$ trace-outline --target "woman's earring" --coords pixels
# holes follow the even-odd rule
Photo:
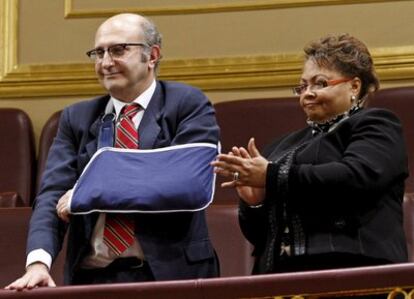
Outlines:
[[[353,95],[351,97],[351,103],[355,103],[356,101],[356,97],[357,96]]]

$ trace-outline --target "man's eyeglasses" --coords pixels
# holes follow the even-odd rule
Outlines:
[[[148,47],[150,46],[145,43],[124,43],[120,44],[115,44],[110,46],[106,49],[102,48],[96,48],[86,52],[86,54],[90,59],[94,61],[101,60],[103,59],[106,51],[108,52],[109,56],[113,59],[121,58],[125,53],[127,48],[130,46],[135,46]]]
[[[353,80],[349,78],[340,78],[342,79],[324,80],[318,80],[317,82],[310,84],[304,84],[294,87],[293,90],[294,95],[299,96],[303,94],[308,88],[309,87],[311,91],[314,91],[323,89],[329,86],[334,86],[338,84],[347,82],[351,80]]]

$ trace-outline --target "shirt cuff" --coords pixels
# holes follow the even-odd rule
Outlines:
[[[26,268],[30,265],[37,262],[40,262],[46,265],[50,271],[51,266],[52,262],[52,258],[50,254],[44,250],[42,249],[37,249],[30,252],[27,257],[26,264]]]

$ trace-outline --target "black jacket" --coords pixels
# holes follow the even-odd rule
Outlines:
[[[277,265],[280,250],[281,230],[288,226],[290,230],[290,242],[293,255],[307,256],[334,253],[354,254],[394,262],[407,262],[407,252],[403,226],[402,202],[404,191],[404,181],[408,175],[406,150],[400,122],[394,114],[387,110],[371,108],[367,108],[359,111],[342,121],[331,131],[313,136],[311,127],[294,132],[271,144],[265,151],[265,155],[271,163],[268,168],[266,187],[266,198],[262,208],[251,208],[244,204],[240,203],[240,225],[245,236],[255,247],[256,262],[254,272],[260,273],[272,272]]]

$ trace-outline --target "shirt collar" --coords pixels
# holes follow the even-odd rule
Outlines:
[[[135,99],[134,100],[133,102],[138,104],[141,106],[143,110],[147,110],[146,109],[155,91],[156,87],[156,82],[154,79],[153,81],[149,87]],[[118,117],[123,106],[127,105],[128,103],[123,102],[111,96],[111,101],[113,102],[116,115]]]
[[[324,133],[329,132],[335,129],[338,125],[338,124],[347,119],[352,115],[361,109],[362,109],[362,107],[358,105],[353,105],[350,109],[344,113],[338,115],[333,118],[322,123],[318,123],[310,120],[307,120],[308,125],[312,128],[312,133],[314,136],[320,133]]]

